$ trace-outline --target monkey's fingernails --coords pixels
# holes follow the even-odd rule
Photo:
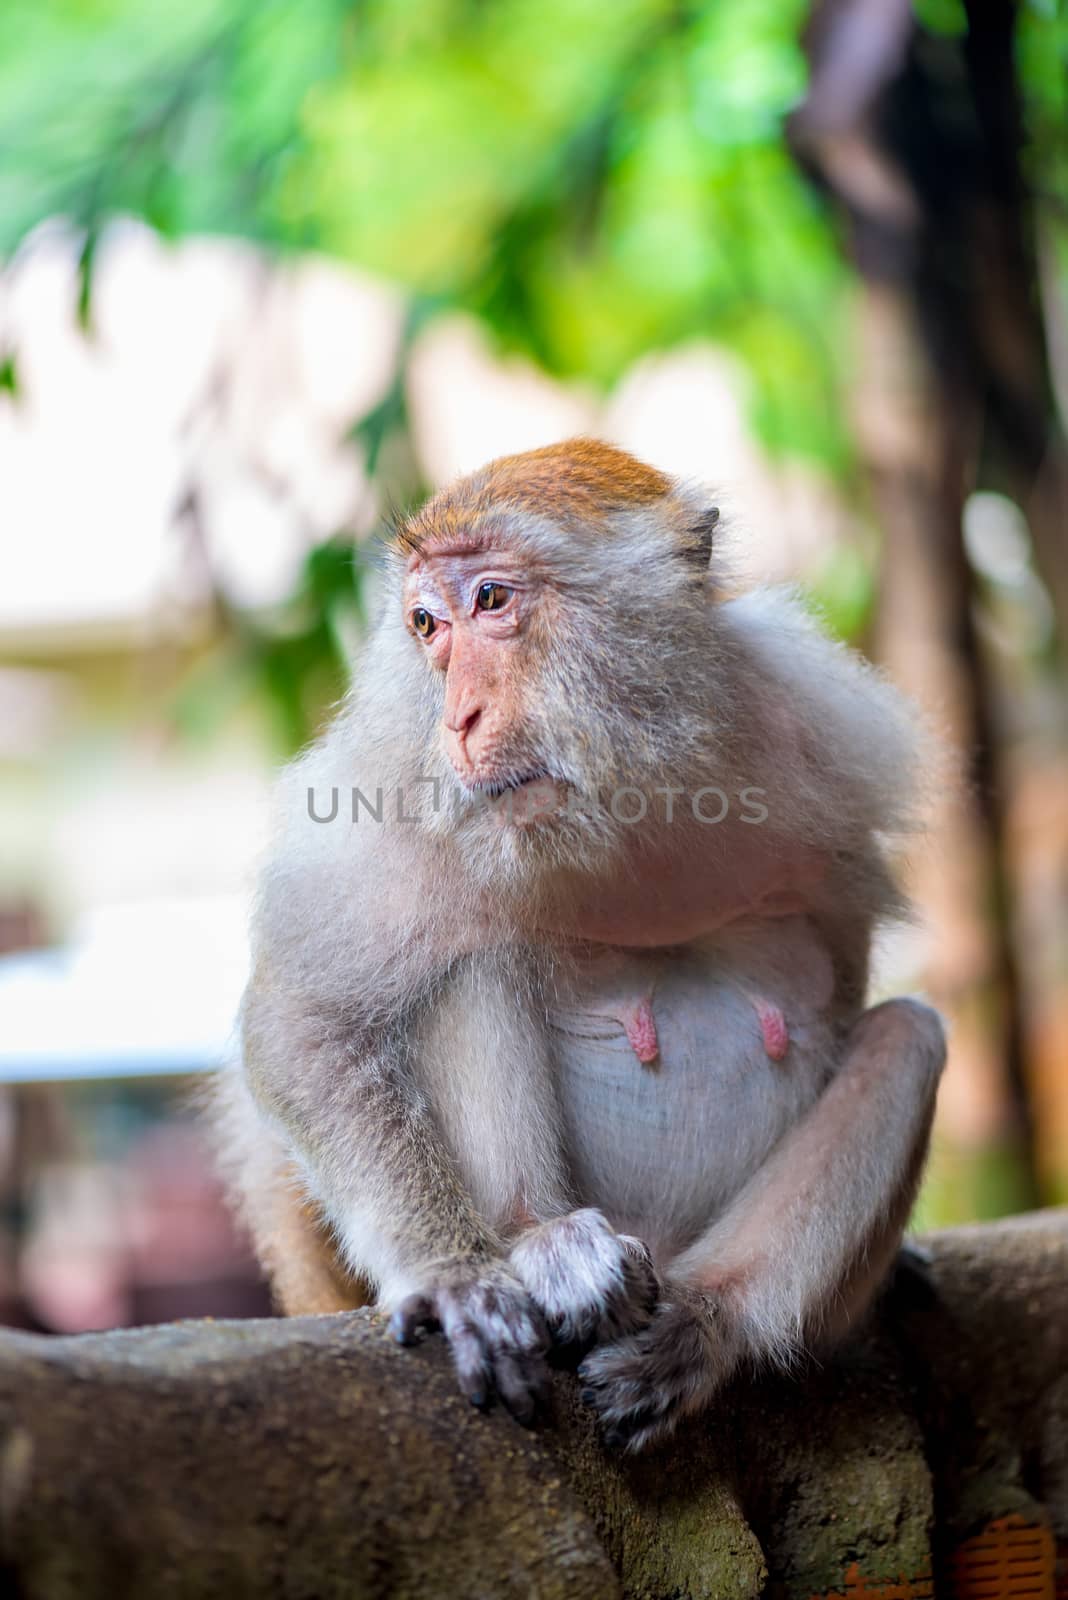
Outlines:
[[[493,1375],[480,1340],[473,1332],[467,1329],[451,1329],[450,1340],[458,1379],[461,1390],[473,1406],[483,1410],[488,1409],[492,1402],[493,1390]]]
[[[495,1378],[497,1391],[505,1407],[516,1420],[527,1427],[534,1422],[537,1407],[537,1401],[522,1361],[501,1353],[495,1362]]]
[[[487,1380],[483,1379],[470,1384],[461,1378],[461,1389],[467,1398],[472,1407],[481,1411],[487,1411],[491,1409],[493,1403],[494,1393],[492,1386]]]
[[[607,1448],[633,1450],[652,1440],[663,1430],[664,1420],[660,1406],[654,1401],[647,1404],[631,1406],[607,1419],[602,1420],[602,1441]]]
[[[515,1419],[526,1428],[534,1426],[548,1404],[550,1386],[548,1370],[540,1356],[502,1351],[496,1355],[494,1373],[497,1390],[504,1405]]]
[[[619,1451],[629,1455],[639,1455],[662,1437],[662,1431],[655,1429],[643,1429],[636,1432],[616,1431],[603,1435],[602,1438],[605,1448],[614,1452]]]
[[[416,1342],[420,1330],[437,1325],[432,1302],[426,1295],[414,1295],[408,1297],[395,1311],[390,1319],[389,1330],[395,1341],[403,1345],[409,1345]]]

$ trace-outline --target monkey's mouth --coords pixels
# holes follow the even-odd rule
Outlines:
[[[526,769],[517,773],[491,779],[478,779],[471,785],[474,790],[492,800],[496,800],[508,793],[514,793],[541,781],[560,782],[545,767]]]

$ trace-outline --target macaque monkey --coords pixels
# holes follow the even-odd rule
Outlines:
[[[701,495],[610,446],[583,439],[496,461],[435,496],[391,541],[379,611],[350,695],[328,734],[291,769],[282,791],[282,838],[263,877],[243,1020],[243,1063],[221,1088],[224,1136],[244,1213],[285,1312],[332,1311],[377,1299],[401,1344],[439,1328],[449,1342],[461,1388],[476,1406],[497,1397],[523,1422],[535,1415],[551,1345],[579,1351],[582,1392],[611,1444],[638,1451],[706,1404],[733,1373],[833,1342],[861,1316],[895,1257],[922,1169],[945,1044],[938,1015],[912,998],[864,1009],[872,931],[904,910],[890,848],[911,824],[923,743],[909,711],[879,675],[823,636],[788,595],[723,595],[715,512]]]

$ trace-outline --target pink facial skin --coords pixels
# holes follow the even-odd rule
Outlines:
[[[521,720],[521,693],[524,677],[520,648],[531,603],[530,581],[516,560],[506,553],[481,548],[441,546],[410,561],[404,587],[405,616],[409,628],[432,666],[445,675],[444,736],[447,753],[462,783],[472,788],[515,776],[505,765],[510,732]],[[479,591],[486,584],[498,589],[498,602],[491,611],[479,607]]]

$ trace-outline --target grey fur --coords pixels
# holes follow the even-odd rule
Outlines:
[[[494,1388],[523,1420],[535,1411],[547,1338],[596,1343],[584,1366],[588,1396],[615,1442],[636,1449],[663,1435],[745,1363],[789,1360],[817,1339],[838,1336],[865,1307],[895,1251],[922,1165],[945,1041],[933,1013],[911,1001],[863,1013],[872,930],[904,909],[893,852],[916,822],[926,736],[880,675],[823,636],[789,595],[761,592],[726,601],[715,574],[678,555],[676,530],[698,527],[704,502],[680,486],[649,510],[616,512],[605,535],[488,502],[482,474],[478,518],[538,572],[552,643],[525,658],[522,708],[498,757],[517,772],[546,767],[589,807],[548,823],[509,828],[457,782],[438,737],[444,688],[402,623],[397,561],[350,699],[327,734],[281,784],[279,840],[263,878],[254,928],[254,972],[243,1008],[244,1067],[220,1092],[220,1126],[235,1189],[280,1283],[268,1222],[286,1194],[310,1199],[332,1231],[342,1266],[373,1285],[403,1340],[437,1324],[451,1341],[463,1389],[480,1403]],[[705,827],[683,808],[671,828],[632,829],[591,800],[618,785],[763,792],[767,822]],[[657,949],[639,946],[647,910],[655,911],[664,859],[707,886],[707,928]],[[411,820],[311,821],[309,790],[443,796]],[[629,994],[651,994],[662,1054],[653,1068],[638,1063],[617,1017]],[[770,1060],[752,1007],[755,995],[779,1006],[790,1026],[786,1058]],[[622,940],[588,937],[597,906],[636,884]]]

